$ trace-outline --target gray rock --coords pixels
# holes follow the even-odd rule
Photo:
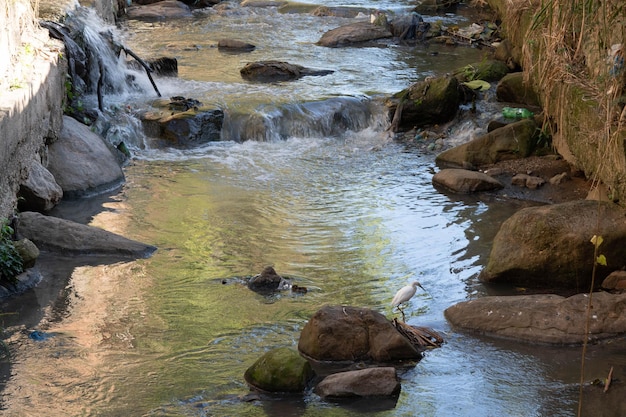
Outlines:
[[[18,206],[20,211],[34,211],[45,212],[50,210],[63,198],[63,190],[56,181],[54,177],[39,161],[35,160],[31,165],[29,171],[28,178],[20,185]]]
[[[602,236],[603,242],[599,248],[599,254],[605,255],[607,266],[596,265],[596,283],[599,284],[610,272],[621,269],[626,258],[626,219],[624,209],[612,203],[587,200],[580,200],[558,204],[526,208],[517,212],[503,223],[495,237],[487,265],[481,273],[480,279],[487,282],[500,282],[529,287],[552,288],[570,288],[587,291],[590,285],[595,262],[594,246],[590,241],[594,235]]]
[[[347,46],[374,40],[387,38],[391,38],[393,35],[388,29],[368,22],[358,22],[342,26],[324,33],[316,45],[328,47],[336,47]]]
[[[120,185],[124,180],[124,174],[114,155],[100,136],[90,130],[88,126],[82,124],[72,118],[64,116],[63,121],[63,127],[59,139],[49,146],[48,161],[48,168],[63,191],[66,198],[77,198],[110,190]]]
[[[329,397],[334,398],[357,397],[388,396],[394,396],[399,394],[401,389],[401,385],[397,377],[395,367],[378,367],[359,370],[342,372],[332,374],[324,378],[315,388],[315,392],[323,398]]]
[[[567,298],[552,294],[509,296],[489,296],[459,303],[448,308],[444,313],[447,320],[456,328],[487,335],[527,342],[562,345],[577,345],[583,343],[588,299],[588,294],[578,294]],[[589,340],[594,341],[618,337],[626,333],[626,315],[621,313],[626,305],[626,294],[611,294],[604,292],[593,293],[593,307],[591,314]]]
[[[19,236],[30,240],[36,244],[38,248],[67,255],[102,255],[117,256],[123,258],[146,258],[152,255],[156,249],[156,247],[129,239],[96,227],[85,225],[62,219],[44,215],[34,212],[24,212],[19,214],[19,223],[17,227],[17,232]]]
[[[487,191],[500,189],[504,187],[501,183],[492,177],[484,173],[461,169],[443,169],[434,175],[432,180],[433,184],[438,185],[457,193],[464,193],[464,194],[483,191]]]

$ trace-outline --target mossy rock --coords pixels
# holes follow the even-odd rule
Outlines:
[[[288,347],[284,347],[271,350],[266,353],[247,369],[244,375],[246,382],[253,387],[268,392],[302,392],[311,378],[313,377],[313,372],[309,362],[302,358],[296,349]]]
[[[517,72],[508,74],[500,80],[496,89],[496,96],[499,101],[506,102],[523,104],[531,106],[540,106],[540,99],[530,83],[524,81],[524,76],[522,72]]]
[[[460,69],[455,72],[455,77],[461,82],[477,80],[481,80],[489,82],[500,80],[509,73],[509,69],[504,62],[497,60],[486,60],[478,63],[470,64]]]

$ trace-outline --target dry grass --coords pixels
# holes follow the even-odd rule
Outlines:
[[[625,44],[626,6],[622,0],[577,0],[569,1],[545,0],[541,1],[507,0],[507,19],[511,24],[529,28],[526,32],[516,34],[521,39],[511,39],[514,44],[522,45],[522,62],[528,82],[530,77],[541,93],[545,114],[551,115],[545,126],[551,127],[556,144],[568,142],[569,148],[575,147],[567,137],[572,134],[566,130],[578,113],[589,109],[574,108],[571,99],[572,92],[579,94],[583,102],[593,103],[593,113],[602,122],[594,124],[580,124],[576,126],[579,138],[584,136],[586,143],[579,143],[578,153],[583,153],[588,164],[581,166],[587,174],[623,194],[626,189],[626,163],[624,152],[626,113],[623,101],[626,83],[625,68],[616,77],[613,57],[609,56],[612,45]],[[597,153],[592,156],[586,148],[593,148]],[[529,15],[533,16],[531,22],[523,22]],[[597,65],[605,61],[607,65]]]

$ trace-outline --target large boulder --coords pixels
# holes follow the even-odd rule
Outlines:
[[[329,397],[334,398],[359,397],[388,396],[394,396],[399,394],[401,389],[401,385],[397,377],[395,367],[378,367],[358,370],[335,373],[327,376],[315,386],[315,392],[323,398]]]
[[[116,158],[104,141],[99,135],[91,131],[89,127],[80,123],[71,117],[64,116],[62,128],[59,139],[50,145],[48,151],[48,169],[62,189],[65,197],[76,198],[109,190],[121,184],[124,180],[124,174]]]
[[[315,70],[298,65],[280,61],[260,61],[246,64],[240,71],[241,77],[248,81],[269,82],[295,80],[305,76],[322,76],[332,74],[333,70]]]
[[[612,203],[588,200],[581,200],[559,204],[527,208],[520,210],[503,223],[494,239],[488,262],[480,276],[481,280],[488,282],[501,282],[530,287],[552,288],[557,287],[579,289],[585,291],[589,289],[596,260],[594,256],[594,246],[591,242],[593,235],[602,236],[603,242],[599,247],[599,252],[606,260],[606,266],[598,264],[595,270],[597,286],[611,272],[621,268],[626,258],[626,217],[623,209]]]
[[[258,359],[255,363],[246,370],[244,377],[247,383],[254,388],[269,392],[302,392],[313,376],[313,372],[309,363],[303,358],[299,354],[294,348],[284,347],[271,350]]]
[[[18,209],[21,211],[34,211],[45,212],[51,210],[63,198],[63,190],[56,181],[54,177],[38,160],[34,160],[29,169],[28,177],[20,186],[18,194]]]
[[[157,249],[153,246],[132,240],[93,226],[84,225],[67,220],[44,215],[34,212],[24,212],[19,214],[19,222],[16,228],[18,235],[22,238],[27,238],[36,244],[38,248],[67,255],[106,255],[124,258],[147,258]]]
[[[385,104],[389,110],[393,129],[402,131],[417,127],[444,123],[449,121],[456,115],[461,99],[459,91],[459,83],[455,77],[438,77],[413,84],[408,88],[393,95]]]
[[[504,187],[502,183],[487,174],[480,172],[462,169],[443,169],[434,175],[432,179],[433,184],[444,188],[453,192],[466,194],[476,192],[497,190]]]
[[[447,150],[436,156],[436,163],[443,166],[456,167],[472,166],[479,167],[494,164],[501,161],[528,157],[536,147],[537,124],[531,119],[525,119],[518,122],[505,125],[471,141]]]
[[[347,46],[380,39],[390,38],[394,35],[386,28],[369,22],[356,22],[333,29],[323,34],[317,45],[328,47],[338,47]]]
[[[552,294],[513,296],[489,296],[459,303],[448,308],[444,313],[450,324],[457,328],[486,335],[540,344],[575,345],[582,344],[585,338],[585,330],[589,297],[587,293],[581,293],[567,298]],[[622,314],[626,306],[626,294],[611,294],[604,292],[593,293],[593,307],[590,313],[589,341],[594,341],[618,337],[622,337],[626,332],[626,315]]]
[[[421,359],[421,355],[406,337],[400,334],[389,320],[381,314],[370,309],[346,306],[325,306],[316,312],[302,330],[297,348],[303,356],[313,361],[320,362],[333,362],[347,364],[359,361],[370,362],[391,362],[405,360]]]

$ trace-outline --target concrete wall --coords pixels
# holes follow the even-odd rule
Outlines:
[[[2,38],[0,42],[0,61],[3,62],[0,87],[0,219],[9,217],[14,211],[16,206],[16,194],[22,181],[27,177],[30,164],[36,157],[45,164],[45,143],[55,139],[60,131],[65,89],[66,62],[60,57],[63,50],[63,44],[48,38],[47,32],[39,28],[33,19],[35,14],[30,8],[30,2],[22,0],[0,0],[0,16],[3,23]]]

